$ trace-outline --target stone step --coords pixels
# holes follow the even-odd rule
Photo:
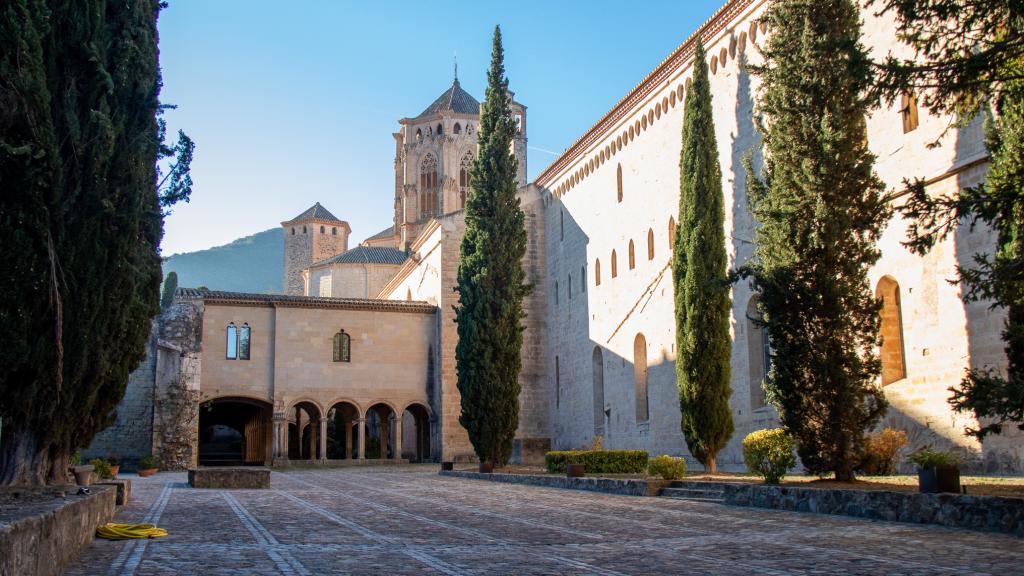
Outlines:
[[[736,482],[697,481],[690,481],[684,480],[682,481],[673,481],[669,486],[673,488],[681,488],[697,490],[715,490],[722,491],[728,486],[736,485]]]
[[[676,487],[668,487],[662,490],[661,496],[664,497],[699,501],[720,502],[724,501],[724,495],[721,490],[709,489],[696,489]]]

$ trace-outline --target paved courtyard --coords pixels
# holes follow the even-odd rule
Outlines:
[[[116,542],[96,540],[70,574],[276,574],[299,575],[328,574],[770,574],[890,574],[913,575],[948,574],[1024,575],[1024,541],[1007,536],[832,516],[738,508],[709,503],[619,496],[438,477],[436,465],[389,468],[309,469],[274,473],[270,490],[204,490],[188,488],[183,474],[161,474],[149,479],[133,479],[133,501],[116,517],[119,522],[154,522],[170,531],[164,539]]]

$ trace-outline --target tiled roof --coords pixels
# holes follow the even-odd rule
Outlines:
[[[391,238],[395,235],[395,229],[394,224],[381,231],[365,239],[364,241],[373,241]]]
[[[318,202],[308,209],[291,220],[289,222],[308,220],[343,222],[332,214]]]
[[[257,306],[271,306],[384,311],[422,313],[433,313],[437,307],[421,301],[313,297],[272,294],[261,294],[205,290],[207,289],[178,288],[175,294],[176,299],[189,300],[201,300],[206,304],[227,304]]]
[[[401,265],[410,255],[404,251],[387,247],[378,247],[358,246],[339,255],[314,263],[313,267],[342,263],[359,263],[388,264]]]
[[[471,95],[461,88],[459,81],[455,79],[451,87],[447,90],[419,115],[419,117],[438,114],[443,111],[451,111],[456,113],[480,115],[480,103]]]

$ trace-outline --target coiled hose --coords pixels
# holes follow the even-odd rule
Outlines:
[[[98,527],[96,531],[96,537],[113,540],[133,539],[156,538],[167,536],[168,532],[165,529],[159,528],[153,524],[126,524],[108,523]]]

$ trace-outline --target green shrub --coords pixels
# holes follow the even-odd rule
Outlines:
[[[907,434],[903,431],[886,428],[879,432],[868,434],[866,438],[866,453],[863,461],[858,469],[862,474],[875,476],[895,474],[896,470],[898,451],[908,443]]]
[[[69,466],[79,466],[81,462],[81,456],[79,452],[76,452],[70,456],[69,461]]]
[[[146,455],[140,459],[138,467],[141,470],[151,469],[157,467],[155,459],[152,455]]]
[[[796,459],[794,454],[795,442],[782,428],[755,431],[747,435],[743,442],[743,450],[744,460],[749,471],[763,477],[767,484],[778,484],[786,473],[796,465]]]
[[[89,465],[93,466],[95,474],[102,479],[112,479],[113,477],[112,469],[107,460],[99,458],[95,458],[89,461]]]
[[[687,467],[685,459],[680,457],[673,457],[666,455],[662,455],[649,460],[647,472],[649,476],[660,476],[666,480],[676,480],[680,479],[685,475]]]
[[[915,452],[908,457],[908,461],[915,464],[921,468],[934,468],[955,466],[959,466],[961,462],[960,456],[952,452],[934,450],[929,447],[924,447]]]
[[[565,473],[567,463],[584,464],[587,473],[644,473],[647,467],[648,453],[642,450],[575,450],[571,451],[553,451],[545,453],[545,464],[549,473]]]

